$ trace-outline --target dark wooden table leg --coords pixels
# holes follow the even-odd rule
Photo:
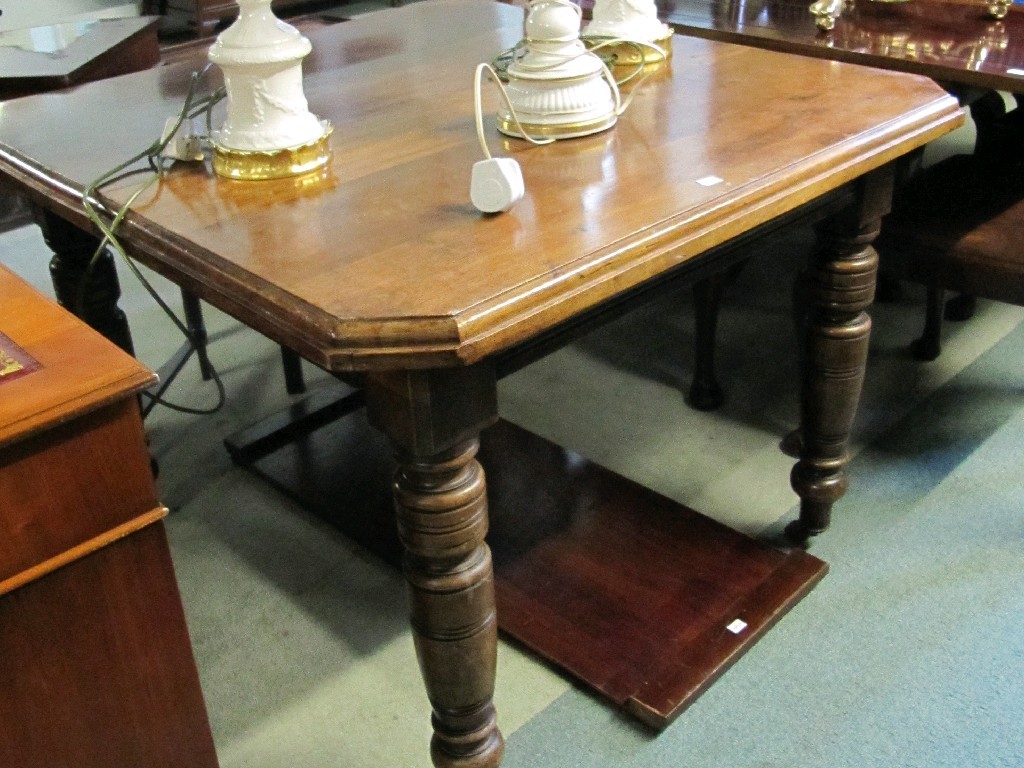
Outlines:
[[[941,287],[930,284],[927,288],[925,321],[921,336],[910,344],[910,350],[915,359],[926,361],[932,361],[938,358],[941,351],[941,339],[943,319],[943,308],[945,292]]]
[[[26,200],[21,196],[5,190],[0,190],[0,234],[31,223],[31,214]]]
[[[717,379],[714,360],[717,330],[717,322],[723,289],[724,277],[720,272],[693,284],[695,332],[695,349],[694,370],[687,401],[695,410],[706,411],[718,409],[724,403],[724,393]]]
[[[41,230],[46,244],[55,253],[50,263],[50,271],[56,297],[60,305],[77,316],[108,339],[134,356],[133,344],[127,319],[124,313],[117,305],[121,292],[113,255],[105,249],[90,268],[90,264],[100,242],[98,238],[44,209],[33,207],[33,216]]]
[[[872,302],[876,284],[878,256],[871,244],[878,233],[882,216],[888,212],[892,195],[892,166],[868,174],[860,181],[857,203],[825,222],[819,230],[819,246],[810,281],[810,310],[801,400],[801,455],[792,472],[791,483],[801,500],[800,516],[786,530],[788,537],[800,543],[825,530],[830,523],[832,506],[844,494],[847,487],[848,442],[861,393],[865,371],[871,323],[866,311]]]
[[[185,324],[189,332],[189,342],[197,356],[202,380],[207,381],[213,379],[213,368],[208,355],[208,335],[203,314],[201,301],[197,296],[189,291],[182,289],[181,294]]]
[[[419,663],[433,711],[432,761],[437,768],[494,768],[500,764],[504,747],[493,704],[497,648],[497,622],[491,554],[485,541],[488,525],[485,474],[476,459],[479,431],[497,420],[496,381],[493,368],[478,366],[446,370],[372,374],[367,381],[367,409],[372,423],[391,437],[398,462],[393,487],[399,534],[404,548],[403,567],[409,589],[411,622]]]
[[[287,394],[300,394],[305,393],[306,389],[302,367],[302,359],[295,351],[281,345],[280,350]]]

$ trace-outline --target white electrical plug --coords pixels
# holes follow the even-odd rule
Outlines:
[[[160,154],[164,157],[186,161],[200,161],[205,160],[199,135],[194,135],[192,121],[188,119],[183,120],[179,128],[168,141],[169,137],[177,124],[178,118],[173,117],[166,120],[161,142],[168,142]]]
[[[470,194],[473,205],[483,213],[496,213],[506,211],[516,202],[522,198],[525,192],[525,187],[521,169],[517,161],[511,158],[503,157],[483,160],[473,163]]]

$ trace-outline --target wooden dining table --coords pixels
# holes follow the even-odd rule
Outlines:
[[[359,386],[370,422],[390,440],[397,466],[391,487],[409,591],[412,632],[433,712],[432,760],[441,768],[498,766],[505,748],[492,703],[498,626],[488,535],[488,485],[477,455],[480,434],[497,420],[496,379],[630,307],[726,265],[736,246],[788,221],[820,218],[824,235],[815,263],[801,402],[804,449],[791,478],[802,505],[798,525],[807,537],[824,529],[847,484],[847,442],[859,399],[868,342],[877,259],[870,244],[890,201],[893,161],[963,124],[958,102],[928,79],[693,38],[675,37],[672,61],[634,88],[629,106],[612,130],[538,148],[494,131],[497,96],[488,91],[486,131],[493,152],[518,159],[525,179],[526,195],[507,213],[483,216],[469,203],[469,170],[481,156],[473,121],[473,69],[523,37],[522,9],[484,0],[436,0],[382,12],[310,33],[314,51],[305,62],[304,87],[311,111],[333,123],[331,164],[319,175],[255,182],[218,179],[207,162],[179,164],[133,204],[118,233],[130,256],[313,363]],[[130,335],[108,270],[88,267],[98,234],[83,211],[81,194],[90,182],[151,142],[181,105],[193,68],[185,62],[57,93],[5,102],[0,109],[0,180],[30,197],[54,254],[58,298],[130,345]],[[98,193],[110,211],[124,205],[141,180],[133,176],[105,186]],[[507,518],[530,520],[512,493]],[[701,574],[728,569],[711,562]]]

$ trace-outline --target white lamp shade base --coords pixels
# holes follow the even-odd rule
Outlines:
[[[584,29],[584,35],[605,37],[649,43],[655,43],[672,35],[671,27],[657,19],[657,8],[654,0],[595,0],[591,20]]]
[[[331,126],[310,113],[303,91],[301,62],[312,49],[310,42],[293,27],[275,18],[271,8],[271,0],[239,0],[240,12],[238,19],[220,35],[209,51],[209,59],[223,70],[227,95],[227,118],[221,129],[212,136],[217,151],[232,153],[270,153],[308,147],[327,138]]]
[[[506,91],[518,122],[518,126],[511,111],[503,104],[498,113],[498,129],[507,135],[522,136],[519,126],[531,137],[568,138],[591,134],[611,127],[616,122],[618,105],[615,93],[606,79],[606,68],[595,54],[588,52],[579,37],[581,15],[578,6],[557,0],[532,0],[525,25],[527,50],[508,65]]]
[[[644,45],[640,47],[625,45],[612,47],[618,64],[654,63],[666,59],[671,55],[672,28],[657,18],[657,8],[654,0],[595,0],[591,20],[583,30],[583,35],[593,41],[600,38],[628,41]]]

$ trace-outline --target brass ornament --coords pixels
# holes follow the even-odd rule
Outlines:
[[[323,136],[313,142],[295,147],[273,150],[240,150],[222,146],[214,142],[212,163],[215,173],[222,177],[239,180],[268,180],[305,175],[324,168],[330,160],[329,138],[333,130],[328,122]]]

